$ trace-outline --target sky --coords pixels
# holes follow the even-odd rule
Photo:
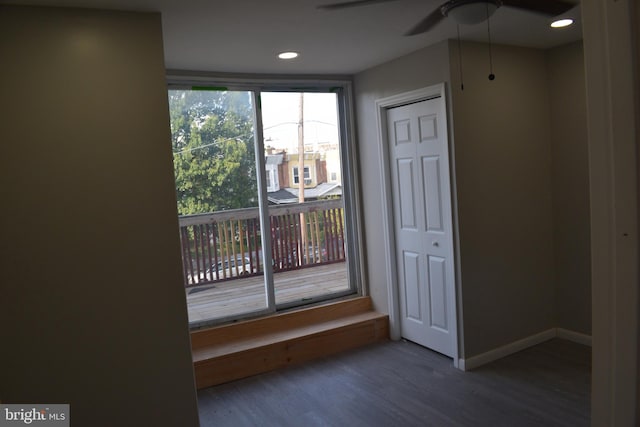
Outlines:
[[[265,147],[270,146],[277,149],[285,149],[289,152],[297,152],[298,140],[299,102],[300,98],[299,93],[263,92],[261,94]],[[337,108],[336,95],[332,93],[304,93],[304,130],[305,146],[312,145],[315,152],[318,143],[338,143]]]

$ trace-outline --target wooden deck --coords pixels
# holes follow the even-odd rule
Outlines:
[[[214,283],[186,289],[189,322],[193,324],[208,320],[261,310],[266,308],[266,302],[264,280],[263,275]],[[346,262],[324,265],[291,271],[276,273],[274,277],[277,304],[299,301],[321,295],[345,291],[349,288]]]

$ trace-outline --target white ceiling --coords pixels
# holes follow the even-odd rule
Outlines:
[[[444,0],[400,0],[360,7],[329,11],[316,9],[318,5],[337,2],[339,0],[33,0],[19,1],[19,4],[29,4],[162,12],[166,68],[171,69],[242,73],[295,74],[352,74],[443,40],[457,37],[456,26],[449,20],[445,20],[429,33],[405,38],[404,33],[440,4]],[[571,28],[556,30],[549,28],[550,20],[546,17],[507,7],[500,8],[491,19],[491,33],[493,42],[539,48],[553,47],[581,39],[580,11],[577,5],[569,14],[578,21]],[[463,40],[487,41],[487,27],[485,23],[472,26],[460,26]],[[276,53],[286,50],[295,50],[302,54],[298,59],[286,62],[276,59]],[[0,3],[10,3],[10,0],[0,0]]]

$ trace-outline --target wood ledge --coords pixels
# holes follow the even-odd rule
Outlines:
[[[358,297],[351,299],[274,315],[260,319],[255,319],[192,332],[192,352],[197,385],[199,389],[268,371],[292,364],[306,361],[376,342],[389,339],[388,316],[373,311],[370,297]]]

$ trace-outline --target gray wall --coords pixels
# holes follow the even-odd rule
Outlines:
[[[457,43],[451,43],[451,65],[453,81],[453,117],[460,240],[465,358],[476,355],[555,326],[554,312],[555,292],[553,284],[553,257],[550,124],[545,55],[540,50],[502,46],[493,46],[494,81],[489,81],[489,53],[487,44],[462,43],[462,59],[465,90],[460,91]]]
[[[557,326],[565,329],[591,335],[591,303],[589,181],[585,81],[584,60],[582,42],[547,50],[547,68],[549,79],[551,125],[554,233],[555,271],[557,314]]]
[[[380,166],[380,155],[378,145],[378,131],[376,122],[375,101],[396,94],[448,81],[449,77],[448,50],[447,42],[426,48],[364,72],[355,76],[354,85],[358,140],[365,236],[368,286],[375,308],[386,313],[388,309],[387,280],[385,249],[381,231],[383,219],[382,214],[384,203],[380,189],[382,172]]]
[[[0,276],[1,280],[0,315],[2,330],[0,400],[6,403],[71,403],[72,425],[85,426],[117,425],[192,426],[198,424],[185,299],[182,281],[173,178],[160,15],[154,14],[119,13],[66,9],[25,8],[0,6],[0,93],[2,201]]]
[[[486,44],[462,43],[462,59],[465,90],[461,92],[457,42],[439,44],[357,74],[355,84],[366,237],[368,285],[377,309],[387,311],[387,273],[381,229],[383,203],[379,189],[381,175],[374,104],[377,99],[442,82],[448,83],[451,113],[449,120],[452,148],[455,159],[461,268],[462,300],[461,312],[464,335],[461,339],[461,356],[467,358],[554,327],[561,327],[584,333],[590,332],[588,280],[588,211],[583,209],[587,192],[585,150],[582,139],[586,131],[581,109],[580,75],[566,87],[562,87],[569,68],[577,72],[581,65],[577,44],[565,48],[572,56],[560,59],[562,49],[546,53],[540,50],[502,46],[493,46],[494,81],[489,81],[489,52]],[[573,110],[555,114],[556,109],[566,109],[571,102],[578,102]],[[567,213],[563,209],[578,199]],[[572,128],[559,129],[567,122]],[[569,278],[576,271],[580,276]]]

